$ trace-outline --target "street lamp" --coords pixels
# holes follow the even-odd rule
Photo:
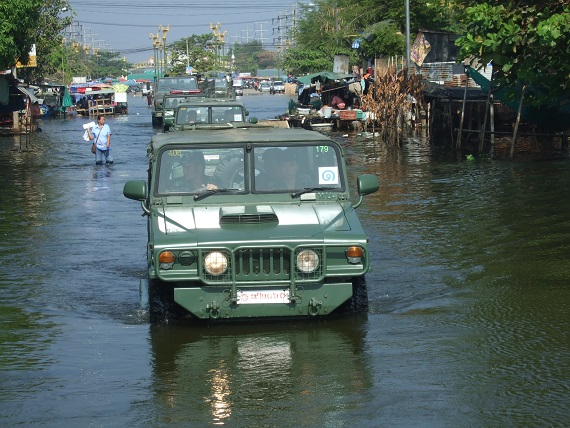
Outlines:
[[[167,71],[167,54],[166,43],[167,33],[170,29],[169,24],[167,27],[163,27],[161,23],[160,27],[160,31],[161,30],[163,34],[162,37],[162,46],[164,51],[163,55],[164,61],[164,75],[166,75]]]
[[[151,33],[150,32],[149,38],[153,40],[154,56],[154,74],[155,78],[157,78],[159,62],[158,52],[158,48],[160,44],[158,32],[155,36]]]

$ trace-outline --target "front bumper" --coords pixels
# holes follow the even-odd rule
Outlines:
[[[289,287],[255,287],[254,291],[245,292],[234,302],[229,289],[222,290],[218,287],[200,287],[174,288],[174,301],[199,319],[223,319],[269,317],[302,317],[324,315],[328,315],[352,296],[352,283],[340,282],[340,283],[306,284],[296,287],[295,296],[292,300],[287,299],[287,295],[293,295]],[[254,301],[259,299],[260,303]]]

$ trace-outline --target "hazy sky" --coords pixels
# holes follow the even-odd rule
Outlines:
[[[242,1],[218,0],[195,1],[171,0],[102,0],[98,1],[86,0],[70,0],[70,4],[76,14],[75,20],[76,24],[72,26],[72,37],[93,47],[117,51],[131,63],[146,61],[154,55],[150,34],[163,36],[160,26],[169,27],[166,42],[173,42],[193,34],[213,34],[210,24],[215,26],[220,23],[217,32],[222,34],[226,31],[225,40],[227,48],[236,42],[244,42],[256,39],[261,41],[266,49],[276,49],[272,46],[285,42],[286,28],[293,25],[295,16],[299,15],[299,3],[310,3],[305,0],[301,2],[269,0],[261,1],[248,0]]]

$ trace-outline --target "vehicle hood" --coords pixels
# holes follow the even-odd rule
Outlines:
[[[168,236],[168,240],[180,240],[188,244],[194,240],[202,245],[211,245],[215,243],[265,242],[276,240],[286,241],[304,239],[325,240],[327,232],[352,231],[349,218],[356,218],[345,214],[345,207],[340,202],[320,205],[310,204],[286,205],[224,206],[201,206],[195,207],[181,206],[177,207],[167,206],[155,211],[158,230]],[[349,203],[348,208],[353,211]]]

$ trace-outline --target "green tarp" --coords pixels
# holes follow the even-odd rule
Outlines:
[[[524,120],[533,124],[538,125],[550,131],[566,131],[570,126],[570,99],[553,100],[551,104],[537,107],[531,106],[524,106],[524,101],[521,115]],[[495,99],[510,107],[513,111],[517,112],[518,110],[522,85],[512,90],[515,93],[515,97],[508,97],[506,93],[511,92],[511,88],[507,89],[501,89],[493,88],[493,94]],[[469,68],[470,77],[482,88],[486,94],[489,90],[489,80],[473,68]],[[527,89],[532,92],[532,86]]]
[[[297,79],[300,83],[307,84],[315,83],[317,81],[324,83],[329,80],[339,80],[348,79],[354,77],[350,74],[342,74],[331,72],[325,71],[327,72],[320,72],[311,74],[304,76],[298,77]]]
[[[66,112],[73,104],[67,87],[65,87],[64,92],[61,108],[60,108],[62,112]]]

